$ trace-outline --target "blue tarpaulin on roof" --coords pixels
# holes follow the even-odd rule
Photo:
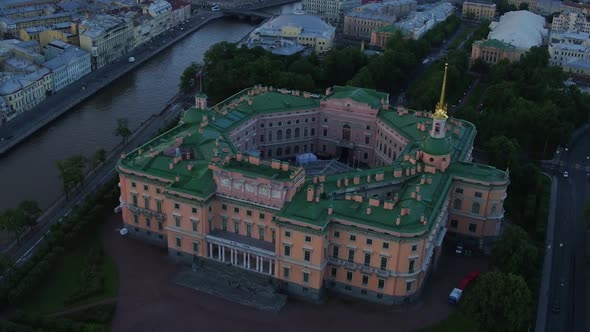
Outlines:
[[[299,166],[300,165],[304,165],[310,162],[317,161],[317,156],[312,153],[306,153],[298,155],[297,154],[296,160]]]

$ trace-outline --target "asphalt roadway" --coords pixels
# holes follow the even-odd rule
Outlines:
[[[0,126],[0,155],[27,138],[38,130],[68,111],[75,106],[101,89],[128,72],[140,66],[146,61],[179,40],[189,35],[210,21],[223,16],[223,14],[203,11],[191,16],[188,22],[164,33],[144,44],[135,48],[124,56],[113,62],[92,72],[48,97],[34,108],[21,114],[14,119]],[[129,64],[128,57],[135,57],[135,62]]]
[[[586,332],[590,327],[589,321],[590,315],[588,305],[588,266],[586,262],[586,241],[588,226],[583,216],[583,206],[590,198],[590,179],[587,175],[590,171],[590,145],[586,144],[590,139],[590,131],[587,131],[569,146],[558,152],[560,167],[557,174],[558,184],[555,211],[555,226],[553,239],[548,239],[548,249],[552,251],[551,274],[549,284],[549,297],[546,312],[546,331],[565,331]],[[563,172],[569,172],[566,178]]]

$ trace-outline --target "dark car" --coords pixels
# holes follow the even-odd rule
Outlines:
[[[560,311],[560,307],[558,303],[555,303],[552,307],[552,312],[557,313],[561,312]]]

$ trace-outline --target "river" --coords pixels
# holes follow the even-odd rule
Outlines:
[[[192,62],[201,62],[204,54],[213,44],[223,41],[237,42],[256,27],[248,21],[240,21],[223,19],[212,22],[159,54],[134,71],[121,78],[40,131],[8,153],[0,158],[0,209],[14,206],[24,199],[36,200],[42,207],[46,207],[61,195],[61,184],[55,163],[78,153],[90,157],[101,147],[109,150],[122,140],[113,135],[118,118],[128,118],[131,129],[135,129],[152,114],[160,112],[166,104],[178,91],[179,78],[183,70]]]

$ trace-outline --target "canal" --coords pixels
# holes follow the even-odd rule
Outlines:
[[[237,42],[256,27],[247,21],[228,20],[224,19],[212,22],[156,56],[134,71],[121,78],[40,131],[8,153],[0,158],[0,209],[12,207],[24,199],[36,200],[42,207],[46,207],[61,195],[61,184],[55,163],[78,153],[90,157],[100,148],[109,150],[122,139],[113,135],[118,118],[128,118],[132,130],[136,128],[154,113],[159,113],[178,91],[179,78],[183,70],[192,62],[201,62],[204,54],[213,44],[223,41]]]

